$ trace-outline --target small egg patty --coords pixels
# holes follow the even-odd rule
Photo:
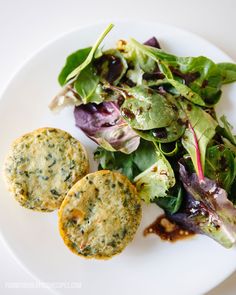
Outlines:
[[[80,179],[88,173],[89,165],[87,154],[81,143],[66,132],[62,130],[54,128],[41,128],[24,135],[14,141],[5,162],[4,171],[9,189],[14,195],[17,201],[23,206],[32,210],[49,212],[59,208],[69,189]]]
[[[141,206],[135,186],[123,175],[119,173],[106,170],[101,170],[96,172],[89,174],[80,180],[70,189],[59,210],[59,227],[60,233],[66,245],[76,254],[87,258],[106,259],[110,258],[114,255],[120,253],[134,237],[141,220]]]

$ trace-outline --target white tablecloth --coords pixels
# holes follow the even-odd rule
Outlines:
[[[15,71],[25,59],[46,42],[55,37],[78,26],[102,20],[125,19],[130,19],[156,21],[171,24],[199,34],[218,46],[236,60],[236,40],[235,36],[236,20],[235,14],[236,8],[236,1],[232,0],[149,0],[142,1],[136,0],[93,0],[0,0],[0,91],[3,91],[5,85]],[[28,283],[33,282],[32,277],[24,271],[13,258],[1,241],[0,244],[0,294],[6,295],[11,294],[38,294],[42,295],[51,294],[48,290],[42,289],[13,289],[5,288],[8,282],[24,282]],[[232,295],[236,294],[236,273],[211,292],[207,295]]]

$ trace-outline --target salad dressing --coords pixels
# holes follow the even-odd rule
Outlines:
[[[160,216],[151,224],[144,230],[144,236],[146,236],[149,234],[155,234],[159,236],[162,240],[167,240],[165,241],[173,242],[191,237],[196,234],[192,231],[184,229],[180,226],[172,221],[169,220],[167,216],[164,214]]]

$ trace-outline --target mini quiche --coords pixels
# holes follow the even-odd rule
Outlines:
[[[68,193],[61,206],[59,212],[59,227],[60,233],[65,243],[71,251],[78,255],[88,258],[105,259],[111,258],[112,256],[121,252],[133,238],[140,223],[141,215],[141,205],[137,195],[136,189],[132,183],[124,176],[119,173],[106,170],[102,170],[89,174],[75,184]]]
[[[17,201],[23,206],[32,210],[49,212],[59,208],[64,198],[71,187],[80,179],[88,173],[89,165],[87,154],[81,143],[66,132],[62,130],[54,128],[41,128],[25,135],[14,141],[6,160],[4,170],[9,189],[14,195]]]

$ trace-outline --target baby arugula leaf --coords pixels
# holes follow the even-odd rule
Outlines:
[[[188,123],[188,128],[186,128],[185,132],[182,138],[182,143],[184,147],[187,151],[191,157],[195,169],[201,181],[203,177],[204,168],[205,164],[205,156],[208,143],[212,139],[215,134],[215,130],[218,123],[207,113],[200,107],[193,104],[183,99],[180,99],[179,102],[182,108],[186,115],[186,120]]]
[[[222,84],[226,84],[231,83],[236,81],[236,64],[230,63],[221,63],[217,64],[219,71],[220,69],[221,75]]]
[[[87,57],[84,61],[83,63],[82,63],[77,67],[67,76],[66,80],[67,82],[72,79],[78,76],[82,70],[86,68],[92,61],[97,50],[99,46],[106,36],[111,30],[114,26],[113,24],[110,24],[101,35],[97,40],[94,45],[91,49]]]

